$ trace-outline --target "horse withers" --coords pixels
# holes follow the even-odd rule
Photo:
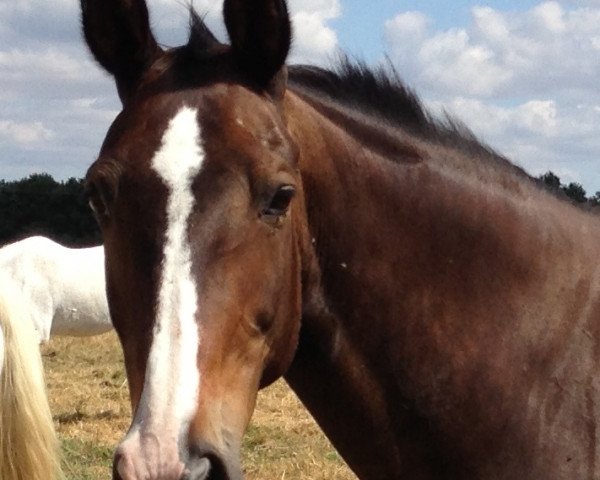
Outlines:
[[[106,295],[104,267],[104,252],[102,246],[87,248],[67,248],[45,237],[34,236],[6,245],[0,249],[0,274],[3,278],[0,289],[4,289],[10,287],[19,290],[21,294],[14,301],[25,301],[27,314],[22,318],[29,317],[38,335],[39,341],[48,341],[51,335],[83,336],[98,335],[112,330]]]
[[[114,480],[236,480],[242,477],[238,451],[260,387],[283,375],[360,479],[547,479],[600,478],[599,418],[600,316],[600,221],[543,191],[532,179],[451,122],[436,122],[396,77],[345,63],[337,71],[308,67],[284,67],[291,39],[288,10],[283,0],[224,0],[224,17],[231,44],[221,44],[195,15],[188,44],[165,51],[153,37],[144,0],[81,0],[84,34],[95,59],[114,76],[123,108],[107,134],[99,156],[87,173],[87,189],[104,237],[108,295],[113,321],[123,347],[134,417],[130,429],[114,455]]]

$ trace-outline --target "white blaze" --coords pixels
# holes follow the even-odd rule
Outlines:
[[[178,440],[186,435],[191,420],[196,408],[200,384],[200,376],[197,366],[197,355],[200,341],[195,316],[198,307],[196,287],[191,271],[191,252],[187,233],[188,221],[195,202],[192,190],[192,183],[202,167],[204,157],[197,118],[197,110],[184,107],[171,120],[164,134],[161,146],[152,160],[152,166],[168,189],[168,196],[166,210],[167,224],[153,337],[145,374],[144,388],[136,414],[133,427],[123,445],[131,445],[135,450],[140,449],[146,462],[158,462],[154,465],[137,466],[137,470],[160,471],[165,462],[170,464],[177,453]]]

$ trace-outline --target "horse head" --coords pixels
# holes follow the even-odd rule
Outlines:
[[[123,347],[134,417],[129,431],[115,453],[113,478],[125,480],[240,479],[239,453],[242,437],[254,407],[257,391],[283,374],[293,358],[298,338],[302,300],[303,257],[309,244],[301,181],[297,169],[297,148],[286,127],[283,112],[287,77],[285,63],[291,40],[289,17],[284,0],[225,0],[224,19],[232,45],[221,44],[195,15],[188,45],[164,51],[153,37],[144,0],[81,0],[85,38],[96,60],[114,77],[123,108],[109,130],[99,156],[86,175],[91,204],[102,230],[106,256],[107,291],[112,319]]]

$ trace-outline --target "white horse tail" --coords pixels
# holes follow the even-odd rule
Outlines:
[[[60,468],[59,443],[55,432],[48,401],[44,379],[42,362],[36,333],[24,310],[25,306],[21,299],[20,292],[5,289],[4,284],[0,293],[0,337],[2,337],[0,359],[0,480],[52,480],[64,478]]]

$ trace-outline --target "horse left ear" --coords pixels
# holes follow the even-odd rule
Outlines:
[[[102,67],[114,76],[121,101],[125,103],[143,74],[149,66],[162,52],[155,39],[150,28],[148,10],[145,0],[80,0],[81,6],[83,30],[85,38],[90,49],[95,58]]]
[[[251,76],[258,83],[260,87],[268,90],[275,96],[279,96],[283,93],[287,76],[284,66],[291,45],[291,24],[285,0],[224,0],[224,15],[225,23],[232,45],[232,50],[245,72]]]

